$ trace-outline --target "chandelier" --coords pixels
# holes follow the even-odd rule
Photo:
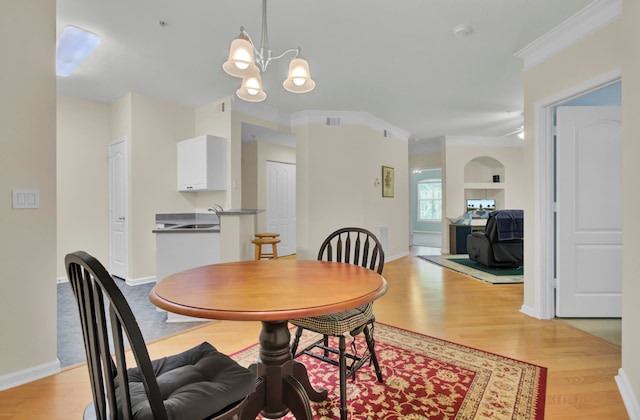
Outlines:
[[[266,0],[262,0],[262,37],[259,48],[256,48],[250,36],[244,27],[240,27],[240,35],[231,42],[229,57],[223,65],[224,71],[234,77],[242,78],[241,87],[236,91],[236,95],[245,101],[258,102],[265,100],[267,96],[262,87],[261,72],[265,71],[271,61],[279,59],[291,52],[296,52],[290,63],[288,77],[283,83],[283,87],[288,91],[294,93],[307,93],[315,88],[315,82],[310,78],[309,63],[300,56],[300,47],[289,49],[277,56],[273,56],[268,41],[266,13],[267,11]]]

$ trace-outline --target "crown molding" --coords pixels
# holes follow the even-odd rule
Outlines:
[[[445,146],[462,146],[485,147],[522,147],[525,141],[517,137],[485,137],[463,136],[445,136],[444,141]]]
[[[340,118],[342,125],[355,125],[368,127],[383,134],[384,132],[391,133],[393,139],[408,142],[409,132],[385,121],[366,112],[354,111],[341,111],[307,110],[298,112],[291,114],[269,106],[259,103],[254,103],[238,100],[235,96],[231,98],[231,110],[238,112],[280,125],[292,128],[296,126],[303,125],[316,124],[325,125],[327,117],[336,118]]]
[[[399,127],[389,123],[369,113],[361,111],[341,111],[319,110],[306,110],[295,113],[291,115],[291,126],[307,125],[314,124],[325,125],[327,118],[339,118],[342,125],[353,125],[369,127],[376,131],[390,133],[392,138],[407,143],[409,138],[409,132]]]
[[[231,110],[242,113],[257,118],[283,126],[290,127],[291,125],[291,114],[273,107],[271,107],[262,103],[255,103],[239,100],[235,95],[231,97]]]
[[[543,62],[558,53],[621,17],[622,13],[622,0],[596,0],[542,36],[514,54],[518,58],[524,59],[524,72]]]

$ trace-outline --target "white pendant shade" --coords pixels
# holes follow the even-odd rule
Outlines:
[[[284,88],[289,91],[295,93],[305,93],[309,92],[315,88],[315,82],[310,78],[309,63],[304,59],[299,57],[293,59],[290,64],[288,77],[283,84]]]
[[[312,91],[315,87],[315,82],[311,79],[308,62],[300,57],[300,47],[288,49],[278,55],[273,54],[269,46],[267,34],[267,0],[262,0],[262,38],[257,49],[245,28],[240,26],[240,35],[232,41],[228,58],[223,65],[223,70],[229,75],[243,79],[242,85],[236,92],[237,97],[246,101],[257,102],[265,100],[267,95],[262,88],[261,73],[265,72],[270,62],[281,58],[290,53],[296,53],[290,64],[288,77],[283,83],[284,88],[290,92],[297,93],[304,93]]]
[[[243,79],[241,87],[236,91],[236,95],[241,99],[251,102],[260,102],[265,100],[267,95],[262,88],[262,84],[260,74],[248,77]]]
[[[233,40],[230,47],[230,51],[228,59],[223,65],[224,71],[234,77],[245,78],[259,74],[259,70],[254,61],[253,47],[250,41],[241,34],[239,37]]]

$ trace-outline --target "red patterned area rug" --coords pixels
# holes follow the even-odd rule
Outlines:
[[[349,419],[522,419],[535,420],[544,418],[546,382],[546,368],[538,366],[379,323],[375,324],[376,350],[384,377],[384,383],[378,383],[372,366],[368,364],[358,370],[356,381],[348,380]],[[307,356],[302,356],[297,359],[307,366],[312,385],[329,389],[329,398],[321,403],[312,403],[315,420],[339,419],[339,391],[338,368]],[[258,349],[255,345],[231,356],[242,365],[247,366],[256,360]],[[356,346],[361,353],[365,347],[363,336],[357,336]],[[310,343],[316,336],[305,331],[304,342]],[[291,413],[285,418],[292,418]]]

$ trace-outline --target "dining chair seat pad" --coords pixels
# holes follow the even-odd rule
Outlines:
[[[293,325],[322,334],[337,336],[343,335],[361,327],[374,319],[373,308],[373,304],[369,303],[360,307],[336,313],[306,318],[295,319],[290,321]]]
[[[256,386],[256,378],[252,372],[241,366],[227,355],[219,352],[210,343],[205,342],[182,353],[151,361],[169,419],[205,419],[234,403],[243,399],[254,391]],[[133,419],[154,419],[145,391],[140,371],[136,368],[129,368],[128,373]]]

